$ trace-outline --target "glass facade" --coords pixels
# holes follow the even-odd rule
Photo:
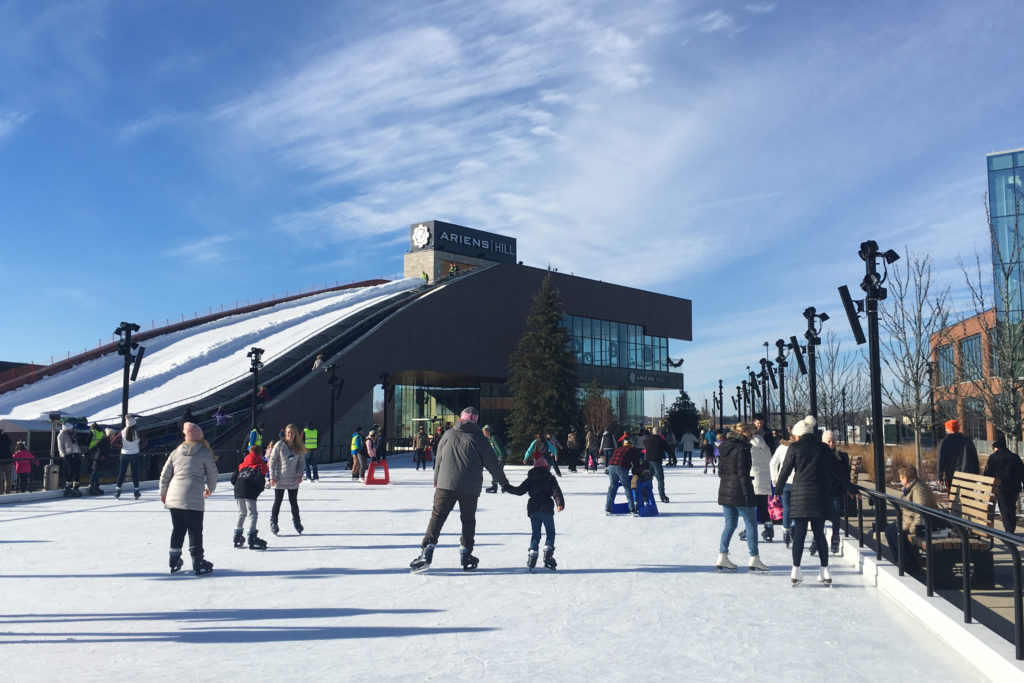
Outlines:
[[[676,370],[681,372],[681,368],[671,368],[668,364],[668,338],[645,335],[641,326],[565,314],[561,322],[570,332],[572,349],[579,365],[649,370],[665,372]]]
[[[986,440],[986,429],[985,408],[983,400],[976,398],[965,398],[963,402],[964,418],[962,428],[962,432],[969,438],[975,440]]]
[[[987,156],[989,191],[989,213],[995,233],[993,247],[993,271],[995,290],[997,294],[997,311],[1000,316],[1008,315],[1010,320],[1017,321],[1024,315],[1024,284],[1021,279],[1024,272],[1024,183],[1024,150],[1016,150]]]
[[[428,432],[437,426],[455,422],[462,409],[469,405],[481,406],[481,389],[474,387],[430,387],[396,386],[394,397],[394,413],[395,425],[388,431],[396,438],[410,438],[421,425],[426,425]],[[485,411],[481,408],[481,418],[486,419]]]

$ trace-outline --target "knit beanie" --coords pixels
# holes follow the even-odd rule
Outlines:
[[[126,426],[132,427],[131,426],[136,426],[136,418],[134,417],[128,417],[126,420]]]
[[[794,436],[798,437],[814,433],[817,422],[813,416],[806,416],[803,420],[799,421],[793,426],[792,431]]]
[[[183,430],[184,436],[187,441],[192,441],[197,442],[202,440],[204,436],[203,431],[199,425],[191,422],[186,422],[183,426]]]
[[[823,431],[821,439],[824,444],[834,439],[834,433],[830,430]]]

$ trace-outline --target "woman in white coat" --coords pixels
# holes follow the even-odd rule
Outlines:
[[[761,537],[767,542],[772,542],[774,538],[774,532],[773,523],[769,515],[768,506],[768,498],[772,493],[772,482],[770,472],[771,450],[760,432],[755,432],[750,439],[751,453],[751,474],[755,496],[755,504],[759,520],[764,526]]]
[[[275,443],[268,460],[269,468],[270,484],[274,491],[274,501],[271,513],[271,530],[276,536],[279,532],[278,517],[284,494],[287,490],[295,530],[301,535],[303,530],[297,498],[298,490],[304,474],[306,448],[300,432],[294,424],[289,424],[285,429],[284,438]]]
[[[184,538],[188,533],[195,575],[207,574],[213,570],[213,564],[204,559],[203,540],[203,520],[205,500],[216,488],[218,472],[209,443],[204,439],[203,430],[195,423],[185,422],[183,428],[185,441],[172,452],[165,463],[160,478],[160,500],[170,512],[172,521],[169,562],[171,573],[179,572],[183,563],[181,557]]]

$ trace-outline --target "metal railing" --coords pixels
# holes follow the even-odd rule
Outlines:
[[[1024,660],[1024,600],[1022,596],[1022,566],[1021,549],[1024,545],[1024,538],[958,516],[945,511],[920,505],[896,496],[855,485],[857,492],[857,524],[859,532],[858,547],[865,547],[865,537],[871,533],[865,530],[864,496],[868,497],[871,509],[875,509],[877,518],[878,506],[894,508],[897,516],[896,523],[902,537],[902,518],[905,510],[919,513],[924,524],[926,591],[927,597],[935,597],[935,558],[933,550],[933,532],[947,528],[953,530],[959,539],[963,569],[961,609],[966,623],[972,623],[972,603],[973,579],[971,569],[971,537],[986,536],[1003,543],[1013,559],[1013,625],[1016,660]],[[896,548],[889,549],[895,554],[900,577],[905,575],[904,542],[898,542]],[[874,533],[874,548],[877,561],[883,559],[881,537],[885,530],[875,528]],[[847,505],[845,512],[846,537],[850,535],[850,511]]]

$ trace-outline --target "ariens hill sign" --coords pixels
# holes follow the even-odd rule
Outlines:
[[[418,223],[411,225],[411,251],[436,250],[504,263],[516,263],[516,239],[435,220]]]

